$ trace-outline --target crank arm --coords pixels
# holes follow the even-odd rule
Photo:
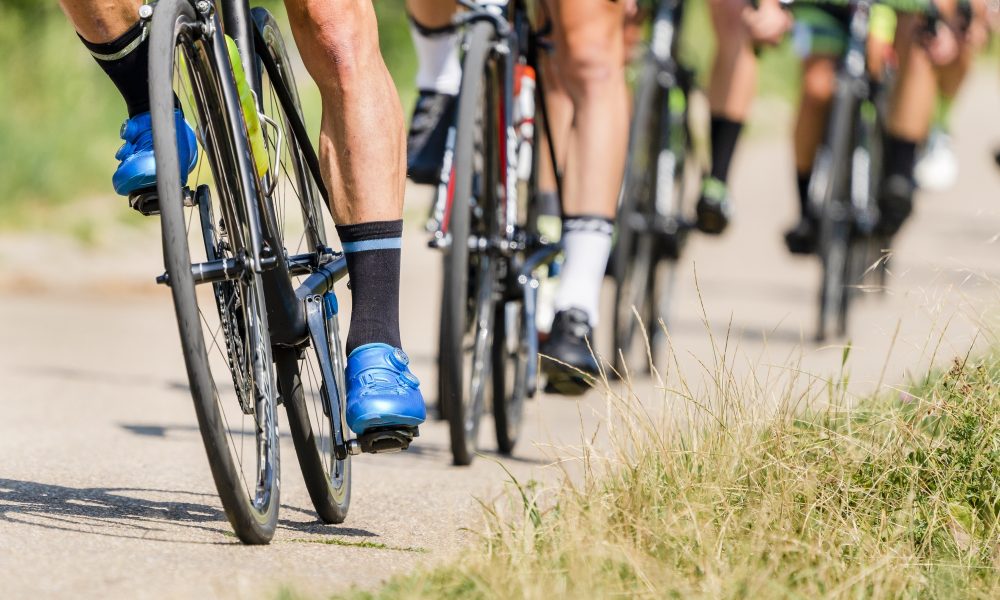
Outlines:
[[[333,439],[336,457],[340,460],[346,459],[349,453],[343,430],[343,407],[340,400],[340,393],[338,381],[331,356],[331,346],[328,334],[323,296],[318,294],[308,296],[305,300],[307,324],[311,341],[315,352],[324,384],[322,387],[323,399],[332,425]]]

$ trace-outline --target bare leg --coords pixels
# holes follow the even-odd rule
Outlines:
[[[824,134],[827,117],[836,82],[835,72],[836,66],[835,60],[829,57],[808,57],[804,63],[802,94],[794,131],[795,161],[797,173],[807,175],[811,171],[815,154]]]
[[[406,0],[406,8],[409,13],[417,22],[426,27],[433,28],[439,28],[444,27],[450,24],[456,10],[456,2],[453,0]]]
[[[598,323],[600,291],[611,246],[612,222],[616,212],[627,151],[629,107],[624,72],[624,15],[622,3],[611,3],[604,0],[551,0],[548,5],[554,26],[555,53],[552,59],[555,74],[566,94],[556,93],[552,99],[559,107],[552,114],[553,139],[557,152],[563,156],[563,238],[565,259],[554,303],[556,315],[546,353],[589,374],[597,370],[585,342],[589,329]]]
[[[567,147],[573,122],[573,104],[557,71],[555,61],[547,57],[542,58],[541,70],[546,98],[546,114],[548,118],[548,129],[553,138],[549,140],[540,129],[535,131],[538,137],[537,152],[541,152],[540,161],[539,187],[544,192],[557,193],[555,169],[550,159],[549,143],[553,144],[559,169],[566,165]]]
[[[563,83],[573,106],[573,129],[568,139],[563,203],[566,213],[614,217],[624,168],[627,143],[629,106],[624,74],[623,10],[620,3],[610,3],[605,0],[553,0],[552,15],[555,23],[557,72]]]
[[[785,234],[785,241],[790,251],[799,254],[808,254],[813,250],[816,236],[815,221],[809,213],[808,192],[815,155],[824,135],[830,106],[836,83],[836,59],[825,56],[814,56],[805,58],[802,83],[802,94],[794,132],[795,161],[798,197],[800,210],[799,222]]]
[[[934,68],[926,51],[919,43],[918,36],[919,19],[911,15],[899,15],[895,41],[897,54],[899,58],[899,73],[896,87],[893,93],[888,127],[890,134],[906,140],[920,142],[926,138],[934,110],[936,80]]]
[[[324,178],[330,190],[333,214],[338,225],[401,219],[405,171],[405,150],[403,116],[398,96],[379,49],[376,19],[371,0],[341,0],[335,3],[322,0],[285,0],[293,32],[305,64],[320,90],[323,102],[323,112],[320,148]]]
[[[750,35],[741,15],[747,4],[744,0],[710,0],[709,5],[712,24],[718,44],[711,72],[708,93],[710,106],[712,114],[741,122],[747,118],[755,92],[757,75],[757,62],[753,49]]]
[[[138,20],[138,7],[142,4],[141,0],[60,0],[61,7],[80,35],[88,41],[99,44],[108,42],[119,37],[135,24]]]

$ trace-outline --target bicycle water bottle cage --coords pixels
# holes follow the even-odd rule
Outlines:
[[[408,449],[414,438],[420,436],[418,427],[406,428],[392,427],[394,428],[372,428],[357,438],[361,451],[367,453],[380,454],[400,452]]]

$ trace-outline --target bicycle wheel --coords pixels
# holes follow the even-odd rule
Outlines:
[[[871,102],[863,101],[856,104],[850,155],[850,229],[845,270],[845,289],[839,310],[837,326],[839,335],[844,335],[849,329],[849,317],[850,307],[858,298],[862,292],[870,268],[877,260],[874,248],[873,234],[877,219],[876,201],[880,179],[880,148],[878,142],[878,125],[876,119],[877,110]]]
[[[527,363],[529,359],[529,349],[523,334],[524,309],[521,301],[510,301],[497,304],[492,349],[492,388],[493,412],[499,453],[506,455],[511,455],[520,435],[525,400],[527,393],[525,381]]]
[[[819,305],[817,340],[824,340],[833,331],[840,337],[846,333],[847,315],[849,296],[850,244],[853,226],[853,218],[851,202],[851,176],[853,121],[858,101],[844,81],[839,81],[836,95],[827,128],[827,140],[818,153],[813,175],[820,201],[820,219],[818,247],[822,268]]]
[[[301,109],[292,67],[277,22],[267,10],[257,7],[251,11],[257,30],[255,45],[261,76],[260,100],[267,123],[265,141],[272,167],[268,177],[270,191],[266,201],[269,229],[278,239],[274,243],[291,255],[315,254],[327,244],[321,198],[279,96],[286,93],[301,121]],[[343,427],[339,410],[333,411],[326,401],[325,390],[334,389],[339,396],[340,406],[345,405],[343,373],[345,362],[335,319],[327,320],[329,348],[279,348],[275,352],[279,391],[288,416],[289,426],[302,474],[312,502],[321,520],[327,523],[342,523],[346,518],[350,500],[350,456],[338,460],[335,452],[334,427]],[[331,354],[336,382],[324,381],[317,356],[317,352]]]
[[[251,236],[257,217],[244,200],[257,194],[240,107],[226,101],[226,84],[232,86],[232,73],[220,72],[226,47],[219,24],[210,39],[188,0],[161,0],[156,6],[151,29],[149,78],[165,260],[196,414],[215,484],[229,521],[240,540],[252,544],[267,543],[274,534],[279,506],[279,455],[276,402],[277,396],[262,278],[251,268],[242,268],[253,251]],[[185,194],[178,157],[174,114],[175,94],[196,132],[204,159],[188,178],[188,187],[197,189],[195,208],[182,205]],[[230,280],[196,288],[192,271],[192,257],[197,262],[225,259],[241,273]],[[190,239],[188,234],[197,226],[201,233]],[[210,174],[202,169],[208,162]]]
[[[642,371],[650,370],[649,354],[654,355],[662,337],[657,324],[668,316],[669,298],[661,296],[660,272],[665,271],[669,295],[674,281],[674,260],[679,254],[682,237],[679,208],[684,192],[684,161],[686,149],[684,119],[685,107],[670,104],[674,97],[684,97],[680,88],[664,88],[659,82],[661,70],[658,62],[650,55],[644,64],[639,86],[636,91],[635,110],[630,136],[629,159],[623,186],[623,197],[617,222],[617,239],[613,260],[613,273],[616,281],[614,323],[614,367],[621,375],[642,365]],[[662,259],[668,259],[669,265],[661,266]],[[646,328],[640,329],[639,318]]]
[[[453,459],[458,466],[471,464],[477,448],[479,427],[489,388],[497,266],[488,244],[478,244],[479,240],[487,241],[495,234],[499,159],[497,118],[499,114],[496,101],[500,87],[492,65],[488,62],[493,36],[493,26],[487,23],[476,23],[469,28],[458,111],[454,176],[455,185],[448,217],[448,231],[452,240],[445,257],[443,322],[439,366],[444,411],[448,419]]]

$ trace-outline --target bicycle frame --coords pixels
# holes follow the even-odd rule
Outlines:
[[[508,254],[524,248],[524,242],[517,239],[517,227],[519,199],[517,165],[517,135],[514,122],[514,100],[513,95],[516,61],[510,57],[524,56],[536,72],[540,72],[537,33],[528,26],[519,30],[516,26],[519,11],[527,11],[526,4],[521,0],[457,0],[467,11],[456,16],[454,23],[456,27],[464,27],[476,22],[486,21],[492,24],[495,30],[494,63],[500,66],[500,77],[504,92],[501,96],[501,127],[504,133],[501,139],[502,147],[499,154],[504,163],[501,169],[505,220],[501,228],[503,239],[487,241],[488,245]],[[448,224],[454,190],[451,179],[451,171],[455,140],[455,127],[449,131],[440,180],[428,228],[433,234],[432,247],[444,248],[454,241],[449,238]],[[542,118],[549,144],[549,158],[557,166],[556,155],[548,130],[544,85],[538,84],[539,101],[537,109]],[[556,186],[561,189],[561,178],[556,167]]]
[[[345,366],[336,363],[329,349],[331,343],[340,343],[336,322],[338,308],[335,296],[330,294],[335,284],[347,275],[346,259],[343,254],[321,245],[308,254],[287,257],[277,235],[270,199],[265,192],[267,181],[258,180],[244,131],[230,132],[243,150],[238,170],[250,197],[231,199],[245,213],[252,246],[245,257],[215,260],[190,265],[195,284],[208,284],[242,278],[249,268],[262,275],[272,345],[301,348],[312,341],[325,382],[325,401],[330,414],[341,416],[333,419],[334,444],[338,460],[362,451],[357,440],[348,439],[337,375]],[[318,159],[292,95],[286,87],[278,66],[268,52],[255,52],[255,48],[265,48],[263,37],[253,20],[248,0],[190,0],[205,22],[202,33],[216,50],[213,54],[220,73],[233,73],[223,33],[213,26],[220,19],[226,34],[235,41],[243,67],[256,98],[258,111],[262,111],[262,73],[255,59],[268,75],[311,178],[329,210],[328,193],[322,180]],[[221,85],[227,110],[232,114],[242,115],[240,100],[233,79],[224,77]],[[165,274],[157,278],[158,283],[170,285],[169,275]],[[292,276],[305,276],[296,288],[292,284]],[[300,200],[304,203],[313,201],[312,195],[307,193]],[[334,321],[333,330],[329,329],[327,321]]]
[[[286,257],[282,249],[277,247],[275,234],[266,218],[269,200],[261,189],[250,160],[241,161],[241,176],[254,182],[252,198],[244,198],[243,203],[250,220],[251,239],[254,245],[249,260],[227,259],[192,265],[192,273],[197,285],[239,279],[248,267],[264,276],[272,339],[276,346],[300,346],[308,340],[306,312],[303,302],[308,296],[322,294],[330,290],[336,282],[346,276],[346,263],[342,254],[325,247],[315,249],[314,253]],[[205,0],[191,0],[198,12],[211,19],[212,9],[217,9],[227,35],[235,41],[246,73],[261,111],[261,72],[256,63],[254,48],[264,43],[252,19],[248,0],[220,0],[216,3]],[[261,52],[258,57],[274,86],[277,98],[288,119],[290,128],[321,197],[326,201],[328,194],[321,176],[318,158],[312,146],[304,123],[299,116],[291,95],[283,85],[278,67],[266,52]],[[240,105],[234,85],[225,85],[226,106],[238,114]],[[221,72],[232,72],[227,52],[215,52]],[[310,275],[295,290],[292,286],[290,276]],[[215,33],[213,43],[224,44],[221,34]],[[157,282],[169,284],[169,278],[164,275]]]
[[[538,338],[536,323],[537,293],[539,282],[536,270],[554,261],[562,249],[562,245],[539,238],[529,221],[527,232],[518,226],[519,211],[518,136],[514,121],[514,96],[515,68],[521,56],[536,72],[538,101],[535,108],[542,120],[549,150],[548,157],[556,173],[556,184],[561,196],[562,185],[554,145],[548,123],[547,106],[539,61],[540,41],[527,16],[528,5],[522,0],[457,0],[468,11],[458,15],[455,20],[456,27],[484,21],[491,23],[495,30],[493,60],[498,67],[502,84],[500,103],[501,130],[499,158],[505,163],[501,167],[504,210],[499,239],[471,245],[481,251],[496,252],[509,259],[522,250],[528,254],[508,279],[515,288],[510,296],[523,298],[522,341],[526,346],[528,357],[525,375],[526,389],[529,396],[533,395],[537,386]],[[451,127],[446,157],[430,229],[435,230],[431,246],[446,248],[450,243],[463,243],[449,238],[448,223],[454,192],[450,170],[455,138],[455,128]],[[538,177],[536,168],[531,178]]]

